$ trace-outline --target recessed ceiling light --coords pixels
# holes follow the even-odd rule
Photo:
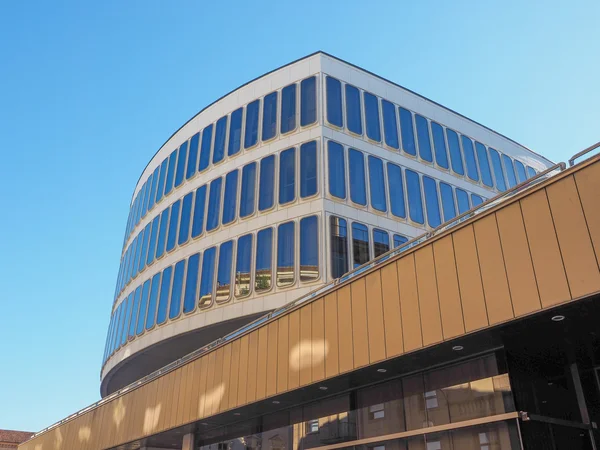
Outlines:
[[[552,321],[557,322],[563,321],[565,318],[565,316],[561,315],[556,315],[551,318]]]
[[[275,400],[271,402],[274,404],[280,404],[280,401]]]
[[[465,348],[464,347],[460,345],[456,345],[452,347],[452,350],[455,351],[461,351]]]
[[[324,386],[320,386],[319,389],[324,391],[328,389],[328,387]]]
[[[241,413],[237,412],[232,415],[236,416],[240,416],[240,414]]]
[[[200,424],[203,426],[208,426],[208,423],[204,422]]]
[[[377,369],[377,372],[381,373],[385,373],[388,371],[386,370],[388,369],[381,368]]]
[[[546,404],[548,402],[546,400],[542,400],[542,404]]]
[[[552,386],[553,384],[553,382],[548,382],[547,384],[548,386]]]

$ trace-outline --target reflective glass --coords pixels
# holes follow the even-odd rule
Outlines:
[[[345,172],[344,149],[342,145],[332,141],[328,141],[328,171],[329,191],[332,196],[344,199],[346,198],[345,177]]]
[[[259,231],[257,234],[257,245],[255,271],[255,289],[257,292],[269,290],[272,284],[272,228],[268,228]]]
[[[276,91],[265,96],[263,102],[263,109],[262,132],[262,140],[265,141],[272,139],[276,135],[277,131],[277,112],[278,92]]]
[[[405,109],[400,107],[399,110],[401,133],[402,145],[403,151],[411,155],[416,156],[416,151],[414,134],[413,125],[412,113]]]
[[[424,160],[429,162],[433,162],[433,158],[430,139],[429,126],[427,119],[417,114],[415,116],[419,153],[420,158]]]
[[[517,181],[514,167],[512,163],[512,159],[506,155],[502,154],[502,159],[507,177],[509,188],[511,188],[517,185]]]
[[[164,193],[165,187],[165,182],[169,158],[165,158],[161,164],[160,168],[159,177],[159,181],[157,186],[157,190],[155,199],[155,203],[158,203],[162,198]]]
[[[169,219],[170,208],[166,208],[160,215],[160,224],[157,244],[155,257],[156,259],[160,258],[163,254],[165,249],[165,245]]]
[[[124,323],[120,331],[120,345],[124,345],[126,343],[128,335],[128,331],[132,310],[132,306],[133,302],[130,294],[123,302],[126,306],[125,305],[126,310]]]
[[[381,255],[387,252],[390,248],[389,235],[386,231],[379,229],[373,229],[373,235],[374,257],[376,258]]]
[[[150,238],[151,226],[149,222],[144,229],[143,234],[142,248],[141,250],[138,268],[138,273],[144,270],[146,262],[148,246]]]
[[[530,166],[526,166],[528,177],[530,178],[534,177],[537,173],[537,171],[531,167]]]
[[[169,225],[169,230],[167,236],[166,249],[167,253],[175,248],[179,222],[179,218],[181,206],[181,200],[177,200],[171,207]]]
[[[368,138],[378,142],[382,141],[381,140],[381,135],[380,124],[379,109],[378,98],[372,94],[365,92],[364,91],[365,114],[365,119],[366,133]]]
[[[393,235],[394,248],[396,248],[408,242],[408,238],[404,236],[396,234]]]
[[[315,76],[305,79],[301,83],[301,102],[300,125],[305,126],[312,124],[316,122],[316,78]]]
[[[152,277],[148,307],[148,311],[146,319],[146,330],[150,329],[155,326],[156,311],[159,292],[160,285],[161,273],[159,272]]]
[[[276,278],[277,282],[277,286],[282,287],[293,285],[295,280],[295,269],[294,265],[295,253],[295,222],[288,222],[278,226],[277,266],[277,273]]]
[[[352,85],[346,84],[345,86],[346,104],[345,102],[346,110],[346,121],[348,130],[357,134],[362,134],[362,119],[361,102],[360,91]]]
[[[506,191],[506,184],[503,171],[499,153],[494,149],[490,147],[489,150],[493,170],[496,183],[496,188],[500,191]]]
[[[152,178],[152,182],[150,190],[150,193],[148,201],[148,210],[150,210],[154,207],[156,195],[157,186],[158,182],[159,174],[160,167],[156,167],[156,168],[153,173]]]
[[[493,187],[493,181],[491,173],[490,165],[486,147],[482,144],[476,141],[475,144],[481,177],[482,181],[486,186]]]
[[[260,163],[259,195],[259,200],[258,207],[259,211],[263,211],[272,208],[274,204],[274,200],[275,156],[271,154],[270,156],[263,158]]]
[[[213,154],[212,162],[215,164],[223,160],[225,155],[225,151],[227,128],[228,116],[223,116],[217,121],[215,131],[215,136]]]
[[[244,297],[250,294],[251,284],[251,272],[252,248],[253,234],[247,234],[239,238],[237,244],[237,249],[235,275],[235,297]]]
[[[208,206],[207,217],[206,230],[211,231],[215,229],[219,226],[221,195],[222,178],[217,178],[210,183],[209,201]]]
[[[311,141],[301,145],[300,150],[300,197],[304,198],[312,196],[317,193],[317,145],[316,141]]]
[[[527,180],[527,176],[525,167],[523,163],[518,160],[515,159],[514,161],[518,178],[518,180],[519,184]]]
[[[296,171],[295,166],[295,148],[291,148],[281,152],[280,158],[279,190],[279,204],[285,204],[295,200],[295,177]]]
[[[394,105],[390,102],[386,100],[382,99],[382,108],[383,122],[385,143],[389,146],[393,148],[398,149],[399,147],[398,134],[396,116],[396,110]]]
[[[151,231],[151,235],[147,254],[146,265],[152,264],[154,260],[156,252],[156,246],[158,235],[159,224],[160,220],[160,216],[158,214],[152,221]]]
[[[367,204],[366,199],[366,188],[365,175],[364,158],[362,152],[354,149],[348,149],[349,167],[350,198],[354,202],[363,206]]]
[[[450,156],[450,160],[452,169],[455,173],[460,175],[464,175],[464,168],[463,163],[458,136],[456,132],[446,127],[446,134],[448,142]]]
[[[471,194],[471,200],[473,207],[475,207],[483,203],[484,201],[484,199],[480,196],[476,194]]]
[[[479,181],[479,176],[477,168],[477,163],[473,146],[473,143],[471,139],[461,134],[461,143],[462,143],[464,159],[466,164],[467,174],[468,178],[474,181]]]
[[[331,267],[331,274],[333,278],[338,278],[348,272],[348,245],[347,224],[346,220],[335,216],[330,216]]]
[[[390,209],[392,214],[397,217],[406,218],[406,213],[404,191],[401,168],[395,164],[389,163],[387,165],[388,185],[390,200]]]
[[[205,307],[212,304],[212,298],[214,278],[214,269],[216,253],[216,247],[211,247],[204,252],[202,267],[202,273],[200,285],[199,300],[199,307]]]
[[[148,192],[151,180],[149,178],[144,184],[141,190],[142,195],[141,199],[142,203],[141,217],[144,218],[147,212],[147,208]]]
[[[319,278],[319,239],[318,220],[317,216],[310,216],[300,220],[300,282],[310,282]]]
[[[440,225],[441,221],[437,187],[435,180],[427,176],[423,176],[423,190],[424,190],[428,224],[434,228]]]
[[[406,169],[405,171],[409,212],[410,219],[415,222],[420,224],[424,224],[423,207],[419,175],[411,170]]]
[[[150,285],[151,281],[147,279],[144,283],[142,287],[142,293],[138,315],[137,325],[136,329],[136,333],[139,337],[144,331],[144,328],[147,311],[149,293],[150,289]]]
[[[282,88],[281,123],[280,128],[282,134],[292,131],[296,128],[296,84],[292,84]]]
[[[196,190],[195,196],[193,218],[191,235],[193,239],[199,236],[203,233],[204,223],[205,208],[206,192],[206,185],[203,185]]]
[[[440,193],[442,205],[442,209],[445,222],[452,219],[452,218],[456,217],[456,209],[454,201],[453,188],[448,184],[440,181]]]
[[[209,124],[202,132],[201,147],[198,168],[198,172],[205,170],[209,166],[211,154],[211,150],[213,130],[213,124]]]
[[[233,241],[230,240],[221,244],[219,250],[219,258],[217,274],[217,280],[215,296],[216,302],[224,302],[230,299],[231,291],[231,275],[232,265]]]
[[[456,191],[456,197],[458,208],[458,214],[462,214],[470,209],[469,198],[468,200],[468,195],[464,190],[456,188],[455,193]]]
[[[244,135],[244,148],[249,148],[254,146],[258,141],[258,128],[259,114],[260,100],[258,99],[246,105],[245,137]]]
[[[369,253],[369,241],[368,230],[366,226],[355,221],[352,225],[352,236],[353,258],[353,268],[356,268],[368,262],[370,258]]]
[[[253,162],[243,167],[242,172],[242,178],[240,204],[240,217],[242,218],[247,217],[253,214],[255,210],[255,200],[256,178],[256,162]]]
[[[119,340],[119,333],[121,326],[122,318],[124,307],[123,308],[124,303],[121,303],[117,308],[115,315],[115,326],[111,338],[111,355],[116,350]]]
[[[195,253],[189,257],[188,261],[183,303],[183,313],[189,313],[195,310],[196,304],[198,284],[200,253]]]
[[[342,106],[342,102],[341,85],[340,81],[334,78],[328,76],[326,77],[327,109],[327,121],[331,124],[341,128],[343,127]]]
[[[238,171],[237,169],[228,173],[225,178],[225,185],[223,205],[222,222],[224,225],[232,222],[236,219],[237,201]]]
[[[131,319],[129,325],[128,338],[132,338],[135,336],[136,332],[139,313],[140,302],[141,296],[141,291],[142,287],[140,285],[135,291],[134,296],[134,300]]]
[[[188,142],[186,141],[180,146],[178,156],[178,160],[176,169],[175,180],[175,187],[180,186],[183,182],[186,169],[187,156],[188,148]]]
[[[175,172],[177,161],[177,156],[178,150],[176,149],[170,154],[164,191],[164,196],[168,195],[172,190],[175,177]]]
[[[157,318],[156,320],[157,324],[161,324],[165,322],[167,315],[171,286],[171,282],[173,267],[169,265],[162,273],[159,302],[158,305]]]
[[[229,134],[228,149],[228,155],[231,156],[236,154],[240,151],[241,147],[242,117],[243,119],[243,108],[240,108],[231,113]]]
[[[384,212],[387,212],[387,202],[385,188],[385,180],[384,176],[383,163],[381,159],[368,155],[368,162],[369,177],[370,189],[370,194],[371,206],[377,210]]]
[[[200,137],[200,133],[195,133],[190,140],[188,158],[186,170],[186,179],[189,179],[195,175],[197,167],[198,161],[198,154]]]
[[[186,260],[182,260],[175,264],[171,293],[169,313],[169,319],[173,319],[180,315],[181,307],[181,301],[185,271]]]
[[[181,217],[180,221],[178,239],[178,245],[182,245],[188,241],[190,234],[190,226],[191,212],[193,201],[193,196],[194,192],[190,192],[184,196],[182,203]]]
[[[127,271],[127,281],[129,282],[133,276],[133,268],[135,264],[135,259],[137,251],[136,249],[137,247],[137,243],[139,236],[136,236],[132,242],[128,250],[130,254],[129,257]]]

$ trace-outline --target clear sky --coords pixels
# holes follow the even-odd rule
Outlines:
[[[136,180],[153,154],[176,129],[209,103],[252,78],[320,49],[396,82],[476,120],[557,161],[566,161],[572,154],[600,139],[600,40],[596,32],[600,2],[596,1],[369,1],[174,1],[161,0],[47,1],[5,0],[0,7],[0,191],[4,194],[0,216],[0,428],[38,430],[99,399],[99,373],[129,202]]]

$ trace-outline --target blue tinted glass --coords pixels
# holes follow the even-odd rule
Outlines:
[[[373,237],[374,257],[376,258],[381,255],[385,253],[390,250],[389,236],[387,232],[383,230],[377,229],[373,229]]]
[[[388,163],[387,166],[388,184],[390,200],[390,209],[392,214],[397,217],[406,218],[406,214],[404,194],[404,190],[401,171],[400,167],[394,164]]]
[[[326,79],[327,105],[327,121],[331,124],[339,127],[343,127],[342,106],[341,84],[340,81],[334,78],[327,76]]]
[[[281,123],[280,128],[282,133],[286,133],[295,129],[296,127],[296,84],[291,84],[282,89]]]
[[[128,327],[129,327],[132,310],[132,299],[131,295],[122,302],[125,304],[126,311],[125,315],[125,319],[120,331],[120,345],[124,345],[126,343],[128,335]]]
[[[129,258],[127,272],[127,281],[129,282],[133,276],[133,268],[135,264],[135,259],[137,251],[136,246],[137,248],[137,244],[138,236],[136,236],[131,244],[129,248],[130,257]]]
[[[534,177],[537,173],[536,170],[529,166],[526,167],[528,176],[530,178]]]
[[[172,285],[171,294],[169,313],[169,319],[175,318],[180,314],[181,306],[181,300],[183,288],[183,282],[185,270],[185,260],[180,260],[175,266]]]
[[[147,212],[147,208],[148,192],[151,180],[149,178],[144,184],[141,190],[142,195],[141,198],[142,204],[141,213],[141,217],[144,218]]]
[[[416,156],[415,140],[414,135],[412,113],[405,109],[400,107],[399,110],[401,131],[402,147],[405,152],[411,155]]]
[[[134,227],[138,224],[140,219],[141,213],[142,196],[143,192],[143,190],[142,192],[143,186],[142,187],[138,192],[136,196],[135,210],[135,214]]]
[[[211,247],[204,252],[202,267],[202,275],[200,284],[199,301],[199,306],[202,307],[209,306],[212,302],[212,297],[214,278],[214,270],[216,251],[216,247]]]
[[[156,168],[153,173],[152,178],[152,182],[150,190],[150,193],[148,201],[148,210],[150,210],[154,207],[156,195],[157,186],[158,182],[159,174],[160,167],[156,167]]]
[[[378,98],[370,93],[364,92],[365,113],[366,131],[367,137],[375,141],[380,142],[381,138],[380,122],[379,111]]]
[[[458,136],[456,132],[446,127],[446,132],[450,154],[450,158],[452,169],[455,173],[460,175],[464,175],[464,169],[462,157],[460,149],[459,141]]]
[[[277,264],[277,274],[276,278],[277,282],[277,286],[283,287],[288,286],[293,284],[295,279],[295,271],[294,267],[295,253],[295,222],[288,222],[278,226]]]
[[[395,248],[396,248],[408,242],[408,238],[407,237],[395,234],[393,235],[394,247]]]
[[[440,182],[440,194],[441,198],[444,221],[450,220],[456,216],[456,208],[454,202],[453,190],[451,186],[444,182]]]
[[[317,216],[311,216],[300,219],[300,282],[307,282],[313,281],[319,278],[319,233]]]
[[[137,327],[139,312],[140,308],[141,290],[141,285],[135,291],[134,300],[131,319],[130,321],[128,335],[129,338],[133,338],[135,335]]]
[[[159,177],[159,181],[157,187],[156,195],[155,199],[155,203],[158,203],[162,198],[164,193],[165,187],[165,181],[169,159],[167,157],[162,163],[160,167]]]
[[[203,185],[196,190],[194,206],[193,220],[192,225],[192,233],[191,231],[192,238],[196,238],[203,233],[204,223],[205,208],[206,190],[206,185]]]
[[[471,194],[471,199],[473,207],[475,207],[483,203],[484,201],[484,199],[480,196],[476,194]]]
[[[185,243],[189,239],[190,231],[190,226],[191,212],[193,201],[193,191],[184,196],[182,203],[182,207],[180,223],[179,227],[178,240],[178,244],[181,245]]]
[[[271,208],[274,203],[274,179],[275,159],[274,155],[272,155],[262,159],[260,165],[259,195],[259,203],[258,207],[260,211],[263,211]]]
[[[228,151],[228,155],[231,156],[236,154],[240,151],[241,147],[241,136],[242,126],[243,108],[240,108],[231,113],[230,125],[229,134]]]
[[[345,171],[344,150],[342,145],[332,141],[328,141],[328,169],[329,191],[332,196],[344,199],[346,198],[345,177]]]
[[[196,304],[198,284],[200,253],[196,253],[189,257],[187,267],[186,283],[185,288],[183,304],[183,312],[186,313],[192,312],[196,308]]]
[[[258,130],[259,112],[260,100],[255,100],[246,106],[245,136],[244,137],[244,148],[249,148],[255,145],[258,141]]]
[[[177,163],[177,156],[178,150],[176,149],[170,154],[169,159],[167,174],[165,184],[164,192],[164,196],[168,195],[172,190],[175,177],[175,171]]]
[[[354,149],[349,149],[348,153],[349,159],[349,169],[350,191],[350,197],[353,202],[362,205],[366,205],[366,188],[365,179],[364,158],[362,153]]]
[[[419,151],[419,156],[424,160],[429,162],[433,162],[433,158],[430,139],[429,132],[429,125],[427,119],[417,114],[416,113],[415,118]]]
[[[275,137],[277,130],[277,110],[278,92],[272,92],[264,97],[263,106],[262,138],[263,141],[266,141]]]
[[[255,271],[255,291],[263,291],[271,289],[272,277],[272,228],[260,230],[257,234],[257,245]]]
[[[384,212],[387,212],[387,205],[385,187],[385,181],[383,167],[383,163],[381,159],[369,155],[368,162],[370,193],[371,206],[377,210]]]
[[[305,79],[301,83],[301,103],[300,126],[306,126],[316,122],[316,78],[315,76]]]
[[[250,294],[251,284],[250,285],[251,275],[252,245],[252,233],[238,238],[235,274],[235,297],[244,297]]]
[[[370,260],[369,243],[368,230],[366,226],[355,221],[352,225],[352,244],[353,264],[353,268],[356,268],[366,263]]]
[[[521,183],[527,180],[527,176],[525,167],[523,163],[518,160],[515,159],[514,162],[516,167],[518,179],[518,182]]]
[[[425,196],[425,201],[427,213],[427,219],[430,226],[435,228],[441,224],[440,210],[439,205],[438,195],[436,182],[431,178],[427,176],[423,176],[423,188]]]
[[[142,289],[142,293],[138,315],[137,325],[136,329],[136,333],[138,336],[142,334],[144,330],[145,321],[147,312],[148,301],[150,288],[150,280],[147,280],[143,285]]]
[[[396,114],[396,110],[393,104],[386,100],[382,99],[382,113],[383,117],[384,133],[385,143],[389,146],[398,150],[399,146],[397,125]]]
[[[198,171],[202,171],[206,169],[209,165],[211,156],[211,150],[213,130],[213,125],[209,124],[202,132],[201,147],[198,167]]]
[[[148,305],[148,311],[146,319],[146,328],[147,330],[151,328],[155,325],[155,321],[157,304],[159,292],[160,284],[161,273],[159,272],[152,277],[149,300]]]
[[[481,174],[482,182],[489,187],[493,187],[493,181],[491,173],[490,165],[486,147],[482,144],[476,141],[475,144],[479,166],[479,169]]]
[[[169,297],[171,286],[172,270],[173,270],[172,266],[168,266],[162,273],[159,302],[158,305],[157,318],[156,320],[157,324],[161,324],[165,322],[167,315],[168,305],[169,301]]]
[[[169,229],[167,237],[166,250],[168,252],[174,249],[176,244],[176,240],[178,231],[179,220],[181,205],[181,200],[177,200],[171,207],[169,225]]]
[[[502,159],[507,177],[509,188],[511,188],[517,185],[517,181],[515,172],[513,164],[511,158],[506,155],[502,154]]]
[[[503,171],[499,153],[494,149],[490,147],[489,151],[492,163],[492,166],[496,183],[496,188],[500,191],[506,191],[506,184]]]
[[[141,249],[139,262],[138,269],[138,273],[144,270],[147,256],[147,252],[150,235],[151,227],[149,223],[143,230],[143,237]]]
[[[222,178],[219,178],[212,181],[210,185],[209,200],[207,215],[206,231],[211,231],[215,229],[219,226],[221,196]]]
[[[164,252],[167,232],[168,228],[169,216],[170,208],[166,208],[161,214],[159,232],[156,250],[156,254],[155,258],[157,259],[161,257]]]
[[[158,235],[160,217],[161,216],[157,215],[152,222],[150,239],[147,254],[146,265],[152,264],[154,260],[156,251],[156,246]]]
[[[291,148],[281,152],[280,158],[279,190],[279,203],[282,204],[288,203],[295,200],[295,148]]]
[[[122,323],[124,322],[123,317],[125,309],[124,304],[125,303],[121,303],[118,307],[115,314],[116,318],[116,323],[115,330],[113,333],[112,342],[111,349],[112,347],[111,353],[118,349],[120,342],[120,337],[119,335],[122,328]]]
[[[470,209],[469,201],[467,193],[461,189],[457,188],[455,192],[456,192],[456,197],[458,208],[458,214],[462,214]]]
[[[362,134],[362,119],[361,104],[360,91],[355,87],[347,84],[345,85],[346,101],[346,115],[347,129],[357,134]]]
[[[477,168],[477,164],[473,147],[473,143],[471,139],[461,134],[461,139],[463,150],[464,159],[466,164],[467,175],[470,179],[475,181],[479,181],[479,176]]]
[[[227,129],[228,116],[223,116],[218,120],[216,124],[214,145],[213,156],[213,165],[223,160],[225,153],[225,149]]]
[[[346,220],[335,216],[330,216],[331,267],[332,278],[339,278],[348,271],[348,243],[347,224]]]
[[[186,170],[186,179],[189,179],[195,175],[198,162],[198,154],[200,137],[200,133],[195,133],[192,137],[190,141],[188,158]]]
[[[243,167],[242,172],[241,199],[240,197],[240,217],[244,218],[253,214],[255,210],[255,200],[256,178],[256,163],[253,162]]]
[[[184,179],[186,169],[188,146],[188,142],[186,141],[181,145],[179,149],[178,160],[176,171],[175,180],[175,188],[181,185]]]
[[[317,145],[315,140],[307,143],[302,144],[300,148],[300,197],[303,198],[309,197],[317,193]]]
[[[222,223],[225,225],[234,221],[236,217],[237,201],[238,174],[238,170],[234,170],[226,175],[225,180],[225,185],[223,205]]]
[[[233,241],[228,241],[220,245],[219,254],[217,274],[217,280],[215,298],[217,302],[225,302],[230,298],[231,292],[231,277],[232,263]]]
[[[407,193],[410,219],[419,224],[424,224],[423,209],[420,181],[417,173],[407,169],[405,172],[407,189]]]

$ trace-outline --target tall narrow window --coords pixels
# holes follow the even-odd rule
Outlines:
[[[150,289],[150,280],[147,280],[143,285],[142,289],[142,293],[139,310],[136,331],[136,333],[138,336],[142,334],[144,330],[145,321],[147,313],[148,300]]]
[[[177,154],[178,150],[176,149],[170,154],[169,159],[167,174],[165,184],[164,192],[164,196],[168,195],[172,191],[175,177],[175,171],[177,163]]]
[[[381,255],[385,253],[390,249],[389,235],[386,230],[377,229],[373,229],[373,237],[374,257],[376,258]]]
[[[189,238],[190,234],[190,225],[191,213],[193,201],[193,197],[194,193],[190,192],[184,196],[182,203],[182,209],[179,230],[178,240],[178,244],[181,245],[187,242]]]
[[[144,270],[147,256],[147,251],[150,238],[151,224],[147,224],[143,232],[142,250],[141,250],[139,263],[138,268],[138,273]]]
[[[196,306],[198,283],[200,253],[195,253],[189,257],[187,265],[187,272],[183,303],[183,313],[189,313],[195,310]]]
[[[394,105],[390,102],[386,100],[382,99],[382,109],[384,132],[385,143],[390,147],[397,149],[399,148],[398,132],[397,127],[396,110]]]
[[[394,164],[388,162],[387,166],[388,184],[390,200],[390,206],[391,212],[395,217],[406,218],[406,212],[404,190],[401,168]]]
[[[217,178],[210,183],[210,188],[208,208],[207,217],[206,230],[211,231],[217,228],[219,224],[220,212],[221,194],[222,178]]]
[[[206,307],[212,305],[212,298],[213,290],[216,253],[216,247],[211,247],[205,251],[202,264],[202,273],[200,285],[199,300],[199,307]]]
[[[456,188],[455,193],[456,191],[456,196],[458,208],[458,214],[462,214],[470,209],[469,198],[468,200],[468,195],[464,190]]]
[[[216,123],[215,136],[213,155],[212,161],[214,165],[215,164],[223,160],[225,153],[226,138],[228,117],[227,115],[220,118]]]
[[[199,236],[203,233],[204,223],[205,210],[206,196],[206,192],[207,188],[205,184],[196,190],[195,196],[194,209],[191,234],[193,239]]]
[[[385,189],[385,180],[382,160],[373,156],[369,155],[368,158],[369,182],[370,188],[370,194],[371,206],[375,209],[383,212],[387,212],[387,201]]]
[[[350,199],[356,203],[365,206],[366,204],[366,188],[365,177],[364,158],[362,152],[354,149],[348,149],[349,165],[350,196]]]
[[[160,216],[157,215],[152,222],[151,231],[151,235],[147,254],[146,265],[151,265],[154,261],[156,250],[156,246],[158,235],[159,224]]]
[[[414,134],[413,125],[412,113],[405,109],[400,107],[399,110],[401,133],[403,151],[412,156],[416,156],[416,150]]]
[[[260,163],[259,195],[259,206],[258,204],[259,211],[264,211],[273,207],[274,203],[274,198],[275,158],[274,154],[264,158],[263,158]]]
[[[152,180],[148,202],[148,210],[150,210],[154,207],[156,195],[157,186],[158,182],[159,172],[160,167],[156,167],[152,175]]]
[[[468,178],[474,181],[479,181],[479,176],[477,167],[477,163],[473,146],[473,143],[471,139],[461,134],[461,139],[463,150],[464,159],[466,164],[467,174]]]
[[[434,228],[440,225],[441,223],[440,211],[436,181],[428,176],[423,176],[423,187],[425,196],[425,200],[427,212],[427,220],[429,225]]]
[[[367,137],[372,140],[379,142],[381,141],[380,116],[379,115],[379,103],[378,99],[375,95],[365,92],[364,91],[365,114],[365,125]]]
[[[220,245],[217,275],[217,280],[215,296],[216,302],[220,303],[228,301],[231,295],[231,275],[232,265],[233,241],[229,241],[225,242]]]
[[[121,331],[120,332],[120,345],[124,345],[127,341],[127,334],[131,316],[132,310],[132,300],[131,295],[126,298],[123,302],[126,306],[125,320]]]
[[[152,277],[150,292],[147,315],[146,320],[146,331],[154,327],[156,318],[156,311],[160,285],[161,273],[159,272]]]
[[[182,296],[183,286],[185,271],[186,260],[180,260],[175,266],[172,285],[171,294],[169,313],[169,319],[173,319],[180,315],[181,308],[181,300]]]
[[[171,286],[171,282],[173,267],[169,265],[162,273],[160,292],[157,314],[156,322],[160,325],[166,321],[168,307],[169,303]]]
[[[145,217],[145,216],[147,212],[147,207],[148,191],[150,186],[149,179],[144,183],[144,184],[141,190],[142,195],[141,199],[142,203],[141,210],[141,218]]]
[[[502,165],[499,153],[494,149],[490,147],[489,151],[496,184],[496,188],[501,192],[506,190],[506,184],[502,167]]]
[[[241,147],[241,136],[242,126],[243,108],[240,108],[231,113],[228,147],[228,155],[232,156],[236,154],[240,151]]]
[[[118,347],[120,342],[119,339],[119,333],[122,328],[123,317],[125,308],[124,307],[124,301],[118,307],[115,314],[115,326],[111,340],[112,340],[111,345],[111,355]]]
[[[450,160],[452,169],[456,174],[460,175],[464,175],[464,168],[463,163],[458,136],[456,132],[446,127],[446,134],[448,142],[450,156]]]
[[[213,124],[209,124],[202,132],[202,137],[200,155],[198,167],[199,172],[204,170],[208,168],[210,161],[211,155],[211,151],[213,132]]]
[[[181,205],[181,200],[177,200],[171,207],[169,225],[169,229],[167,237],[166,249],[167,253],[175,248],[178,229],[179,220]]]
[[[424,160],[429,162],[433,162],[433,158],[430,139],[429,126],[427,119],[420,115],[416,114],[415,119],[416,124],[419,153],[420,158]]]
[[[277,112],[278,92],[276,91],[269,94],[264,97],[263,106],[262,136],[262,140],[265,141],[272,139],[276,135],[277,129]]]
[[[369,251],[369,243],[368,230],[366,226],[355,221],[352,225],[352,236],[353,258],[353,268],[356,268],[368,262],[370,258]]]
[[[424,224],[423,207],[420,182],[419,177],[417,173],[407,169],[405,172],[407,189],[407,193],[409,209],[409,216],[411,220],[419,224]]]
[[[362,134],[362,113],[360,91],[352,85],[347,84],[345,85],[346,105],[346,121],[348,130],[357,134]]]
[[[129,326],[129,330],[128,337],[131,338],[135,337],[136,332],[139,313],[140,307],[141,294],[142,286],[139,286],[135,291],[134,302],[132,311],[132,315]]]
[[[301,145],[300,150],[300,197],[303,198],[311,197],[317,193],[317,145],[316,141],[311,141]]]
[[[186,166],[188,149],[188,142],[186,141],[180,146],[178,155],[178,159],[175,178],[175,187],[180,186],[183,182],[185,175]]]
[[[272,228],[269,228],[258,231],[257,235],[257,245],[255,271],[255,289],[257,292],[266,291],[271,289],[272,281]]]
[[[139,266],[140,262],[143,245],[145,228],[144,230],[143,228],[138,235],[136,240],[136,244],[135,257],[132,275],[134,276],[134,277],[138,275],[139,271],[141,270]]]
[[[242,176],[240,206],[240,217],[243,218],[247,217],[253,214],[255,210],[255,200],[256,178],[256,162],[253,162],[243,167],[242,172]]]
[[[277,286],[282,287],[293,285],[295,280],[295,269],[294,264],[295,254],[295,222],[288,222],[278,226],[277,266],[277,273],[276,278],[277,282]]]
[[[317,216],[311,216],[300,219],[300,282],[310,282],[319,278],[319,239],[318,220]]]
[[[534,177],[537,173],[537,171],[533,168],[529,166],[526,166],[528,177],[530,178]]]
[[[315,123],[317,114],[316,107],[316,77],[313,76],[302,81],[300,86],[301,92],[301,103],[300,126],[306,126]]]
[[[237,203],[238,174],[237,169],[228,173],[225,178],[225,186],[223,206],[222,223],[225,225],[234,221],[236,217]]]
[[[396,234],[394,234],[393,237],[394,248],[395,248],[399,247],[407,242],[408,242],[408,238],[404,236]]]
[[[344,149],[342,145],[332,141],[328,141],[328,175],[329,191],[332,196],[343,199],[346,199],[345,176],[345,172]]]
[[[295,164],[295,148],[291,148],[281,152],[280,159],[279,190],[279,204],[285,204],[295,200],[295,171],[296,173]]]
[[[254,146],[258,141],[258,126],[259,116],[260,100],[258,99],[246,105],[246,116],[245,129],[244,144],[244,148],[249,148]]]
[[[517,181],[514,167],[512,161],[512,159],[506,155],[502,154],[502,159],[507,177],[509,189],[517,185]]]
[[[199,145],[200,137],[200,133],[195,133],[190,140],[188,158],[186,170],[186,180],[192,178],[195,174],[197,169],[198,159]]]
[[[331,124],[338,127],[343,127],[342,104],[341,84],[340,81],[334,78],[327,76],[326,78],[327,108],[327,121]]]
[[[486,148],[484,145],[476,141],[475,144],[481,177],[483,184],[489,187],[493,187],[493,181],[491,173],[489,160]]]
[[[448,184],[440,181],[440,194],[441,198],[444,221],[448,221],[455,217],[456,217],[456,209],[454,201],[453,188]]]
[[[252,252],[253,234],[248,234],[238,238],[237,247],[235,275],[235,296],[239,298],[248,296],[250,294],[251,284],[251,270]]]
[[[166,177],[169,158],[165,158],[161,164],[160,169],[159,176],[159,180],[156,194],[155,203],[158,203],[162,199],[165,189],[165,181]]]
[[[282,88],[281,113],[281,122],[280,129],[282,134],[292,131],[296,128],[296,85],[295,83]]]
[[[523,163],[518,160],[515,159],[514,161],[517,172],[518,179],[518,183],[521,183],[527,180],[527,176],[525,167]]]
[[[339,278],[348,272],[348,241],[347,224],[346,220],[335,216],[330,216],[330,231],[331,253],[331,274],[333,278]]]
[[[471,194],[471,199],[473,207],[473,208],[483,203],[484,201],[484,199],[480,196],[476,194]]]

